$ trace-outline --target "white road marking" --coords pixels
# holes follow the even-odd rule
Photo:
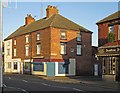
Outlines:
[[[84,90],[76,89],[78,88],[74,88],[72,89],[78,91],[82,91]]]
[[[12,79],[10,77],[7,79]]]
[[[16,89],[21,91],[25,91],[23,92],[28,93],[25,89],[14,87],[9,87],[5,84],[2,84],[7,88]]]
[[[27,82],[29,81],[23,80],[21,81],[26,82]]]
[[[76,88],[67,87],[55,86],[44,83],[40,83],[46,86],[54,87],[61,88],[72,89],[76,91],[84,91]]]
[[[4,87],[8,87],[4,84],[3,85]]]

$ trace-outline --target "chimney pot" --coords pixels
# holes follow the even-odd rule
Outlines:
[[[46,17],[48,18],[55,14],[58,14],[58,10],[56,6],[51,6],[49,4],[46,10]]]
[[[32,14],[27,14],[27,17],[25,17],[25,25],[28,25],[35,21],[35,19],[30,15]]]

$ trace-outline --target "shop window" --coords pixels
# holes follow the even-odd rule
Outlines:
[[[42,71],[43,73],[44,69],[44,63],[40,62],[41,63],[33,63],[33,71]]]
[[[30,71],[30,62],[24,62],[24,69],[28,71]]]
[[[69,72],[69,62],[59,62],[58,65],[58,74],[68,74]]]
[[[14,62],[14,70],[17,70],[17,62]]]

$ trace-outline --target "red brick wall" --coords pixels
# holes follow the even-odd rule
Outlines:
[[[108,24],[115,23],[113,22],[117,22],[120,20],[115,20],[111,21],[103,23],[98,24],[98,46],[102,46],[108,42],[108,37],[107,36],[109,32],[109,29]],[[114,27],[115,40],[118,40],[118,24],[115,24]]]
[[[64,30],[67,31],[67,38],[66,40],[62,40],[60,39],[61,35],[61,29],[50,27],[52,28],[47,28],[42,30],[36,31],[29,34],[29,55],[27,58],[25,55],[25,44],[26,46],[25,39],[25,35],[23,35],[13,38],[13,40],[15,39],[17,40],[17,44],[16,46],[12,45],[14,46],[12,47],[16,47],[17,51],[17,57],[12,57],[15,58],[21,58],[22,60],[32,58],[36,56],[44,56],[45,59],[52,59],[65,60],[70,58],[74,58],[76,59],[76,63],[77,71],[76,69],[77,75],[93,75],[93,63],[91,58],[92,54],[91,39],[92,34],[90,33],[85,32],[81,32],[82,37],[82,41],[78,43],[76,39],[78,31],[68,30]],[[67,54],[65,55],[61,55],[60,52],[60,42],[67,42]],[[76,46],[78,45],[76,44],[81,44],[82,46],[82,54],[83,55],[79,56],[76,54],[77,50]],[[41,44],[41,53],[40,55],[36,55],[37,50],[36,49],[37,42]],[[38,42],[36,39],[37,32],[40,32],[41,39]],[[71,53],[70,51],[72,46],[73,49],[74,47],[74,53]],[[13,43],[14,45],[14,40]]]

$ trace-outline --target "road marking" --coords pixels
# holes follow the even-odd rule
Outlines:
[[[8,79],[11,79],[11,77],[8,77]]]
[[[61,88],[72,89],[76,91],[84,91],[76,88],[67,87],[55,86],[44,83],[40,83],[46,86],[54,87]]]
[[[26,82],[27,82],[29,81],[23,80],[21,81]]]
[[[8,87],[4,84],[3,85],[4,87]]]
[[[72,89],[78,91],[82,91],[84,90],[76,89],[78,88],[74,88]]]

